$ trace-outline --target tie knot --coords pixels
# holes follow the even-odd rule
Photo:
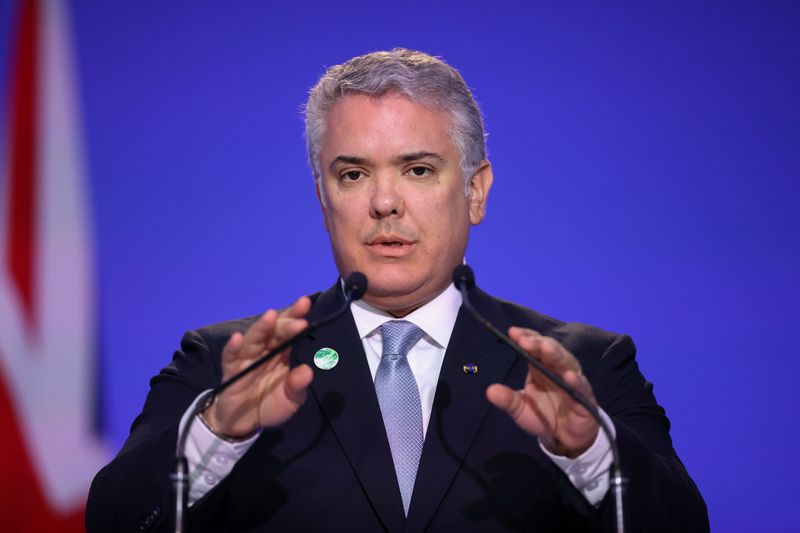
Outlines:
[[[413,323],[403,320],[394,320],[386,322],[380,326],[382,335],[383,351],[382,356],[391,355],[405,356],[411,348],[421,339],[424,334],[422,330]]]

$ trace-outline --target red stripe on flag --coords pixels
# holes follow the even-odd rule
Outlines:
[[[0,447],[0,514],[2,518],[2,531],[11,533],[41,531],[67,533],[84,531],[84,509],[81,505],[74,511],[66,515],[58,515],[48,506],[35,472],[18,423],[16,413],[2,374],[0,373]],[[55,440],[50,453],[58,453],[58,446]]]
[[[34,304],[35,298],[34,273],[36,242],[36,181],[37,107],[36,103],[39,3],[35,0],[25,0],[19,4],[20,13],[11,85],[10,168],[8,188],[9,210],[7,249],[8,268],[12,283],[16,286],[26,319],[32,329],[35,324]]]

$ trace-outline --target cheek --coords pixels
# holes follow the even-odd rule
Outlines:
[[[421,219],[430,243],[435,250],[430,251],[448,255],[455,250],[460,248],[468,233],[469,221],[467,209],[454,208],[452,200],[429,204],[430,209],[426,211]]]
[[[440,225],[445,232],[457,230],[460,226],[469,224],[469,213],[468,206],[463,196],[455,196],[451,194],[428,203],[428,211],[426,215],[428,220],[435,221]]]
[[[325,210],[325,226],[332,240],[340,246],[354,246],[351,243],[357,242],[361,231],[364,220],[364,216],[359,215],[355,205],[351,205],[345,202],[340,202],[338,197],[335,202],[329,197],[328,206]]]

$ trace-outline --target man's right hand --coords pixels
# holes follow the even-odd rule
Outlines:
[[[281,424],[290,418],[305,402],[307,389],[313,378],[313,371],[307,364],[300,365],[290,370],[289,361],[290,347],[221,393],[203,415],[213,431],[219,436],[236,438],[248,436],[260,428],[272,427]],[[260,317],[244,334],[234,333],[225,345],[222,355],[223,381],[231,377],[255,361],[267,351],[298,333],[307,326],[306,316],[312,306],[308,297],[301,297],[290,307],[281,312],[270,310]]]

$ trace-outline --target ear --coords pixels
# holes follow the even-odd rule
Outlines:
[[[321,187],[319,179],[314,178],[314,182],[315,194],[318,200],[321,210],[323,218],[323,223],[325,228],[329,231],[328,224],[327,211],[325,206],[323,202],[320,187]]]
[[[469,212],[471,224],[476,225],[482,221],[485,215],[488,196],[493,180],[493,175],[491,165],[488,160],[482,160],[477,171],[472,177],[470,183]]]

